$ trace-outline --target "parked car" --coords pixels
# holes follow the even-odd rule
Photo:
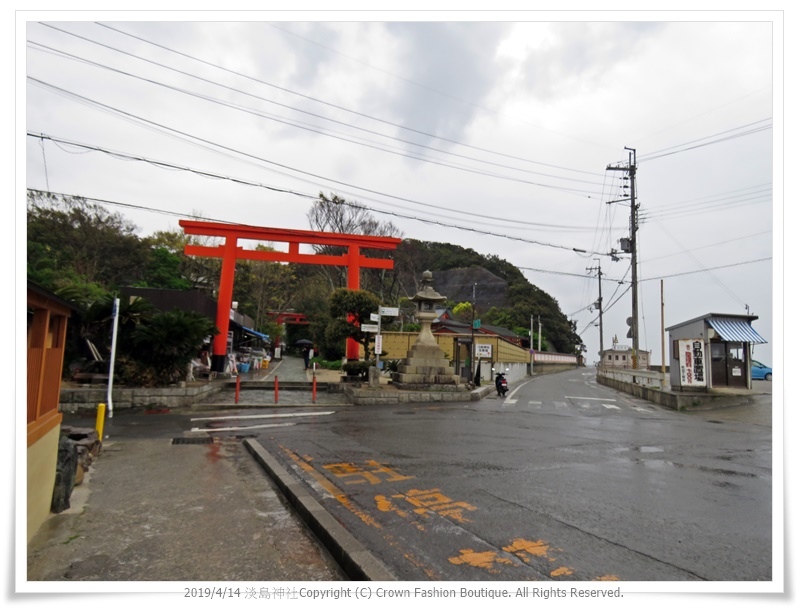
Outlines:
[[[772,371],[771,367],[765,365],[760,362],[753,360],[751,368],[751,376],[753,380],[762,380],[771,381],[772,377]]]

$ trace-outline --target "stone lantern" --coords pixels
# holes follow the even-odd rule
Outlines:
[[[432,286],[432,273],[429,271],[425,271],[422,276],[422,288],[409,300],[415,303],[417,310],[417,318],[421,324],[421,329],[415,345],[419,344],[426,345],[438,345],[431,331],[431,324],[437,316],[435,309],[437,304],[445,302],[447,298],[436,292]]]
[[[393,374],[393,384],[402,389],[422,389],[437,385],[458,386],[460,380],[433,335],[431,329],[431,323],[437,317],[435,309],[436,305],[446,301],[446,297],[439,294],[432,286],[432,272],[424,271],[422,278],[422,288],[410,299],[417,306],[417,317],[421,324],[421,329],[416,341],[408,352],[403,364],[399,364],[398,371]]]

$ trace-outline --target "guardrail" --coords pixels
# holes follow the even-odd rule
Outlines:
[[[664,387],[668,385],[668,379],[667,375],[660,372],[644,369],[639,370],[615,368],[598,368],[597,375],[605,378],[627,383],[639,385],[647,387],[658,388]]]

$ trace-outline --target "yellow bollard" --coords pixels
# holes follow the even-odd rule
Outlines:
[[[98,406],[96,422],[96,429],[98,436],[98,438],[101,443],[103,442],[103,438],[104,422],[106,406],[104,403],[100,403]]]

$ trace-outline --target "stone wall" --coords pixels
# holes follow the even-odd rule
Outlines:
[[[597,375],[597,383],[654,403],[677,410],[685,410],[708,409],[727,405],[731,400],[731,396],[702,393],[674,393],[670,391],[665,391],[655,387],[635,384],[601,375]],[[750,398],[746,396],[737,396],[742,401],[748,402]]]
[[[195,386],[156,388],[115,388],[112,392],[113,408],[115,412],[122,410],[156,408],[179,408],[190,407],[193,403],[219,392],[225,387],[225,380],[219,380]],[[103,387],[97,388],[61,388],[59,405],[61,412],[75,413],[87,410],[95,411],[99,403],[107,403],[107,389]]]

